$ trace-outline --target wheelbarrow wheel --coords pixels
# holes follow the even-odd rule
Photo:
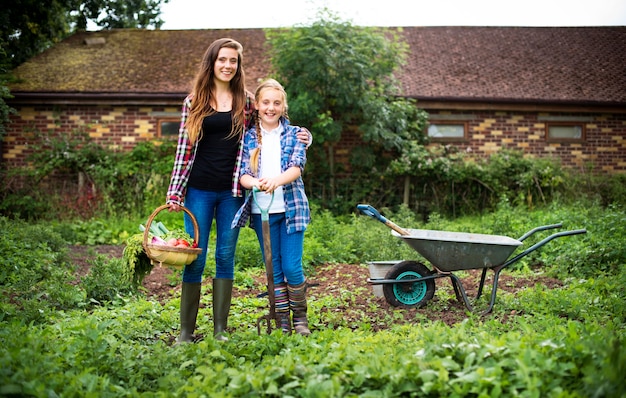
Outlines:
[[[421,308],[434,296],[435,288],[435,284],[434,279],[429,279],[410,283],[391,283],[383,285],[383,291],[386,301],[391,305],[397,307],[402,307]],[[385,279],[394,279],[400,281],[420,278],[431,275],[431,271],[424,265],[418,262],[412,261],[403,261],[393,266],[386,274]]]

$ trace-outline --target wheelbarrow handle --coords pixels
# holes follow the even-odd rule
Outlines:
[[[527,232],[517,240],[522,241],[537,232],[546,230],[551,229],[561,228],[563,225],[562,223],[558,223],[556,224],[548,225],[537,227]]]
[[[364,214],[381,222],[401,235],[406,236],[411,234],[408,231],[400,227],[380,214],[375,208],[370,205],[364,204],[358,204],[356,208]]]
[[[566,231],[555,233],[536,243],[527,249],[510,259],[499,267],[504,268],[516,262],[523,257],[538,249],[543,246],[547,243],[552,240],[560,237],[573,235],[584,234],[588,233],[586,229],[580,229],[576,230]]]
[[[383,223],[384,223],[388,220],[378,212],[375,208],[370,205],[364,204],[359,204],[358,203],[357,208],[359,210],[364,214],[368,216],[378,220]]]

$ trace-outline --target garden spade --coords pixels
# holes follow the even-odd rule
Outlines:
[[[261,324],[265,321],[267,325],[267,333],[271,335],[272,327],[272,322],[273,320],[278,328],[278,322],[276,318],[275,303],[275,297],[273,275],[273,270],[271,244],[269,217],[269,208],[270,208],[274,198],[274,194],[272,191],[270,201],[266,208],[262,208],[257,201],[257,192],[259,192],[258,188],[254,187],[252,193],[254,201],[261,211],[262,228],[263,244],[267,283],[267,289],[269,304],[269,313],[258,318],[257,323],[257,329],[259,336],[261,333]]]

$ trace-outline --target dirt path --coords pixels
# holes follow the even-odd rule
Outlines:
[[[349,324],[357,325],[368,320],[384,319],[390,312],[395,311],[396,322],[418,323],[420,319],[439,320],[451,325],[459,322],[466,318],[466,310],[463,304],[456,300],[449,278],[436,279],[436,289],[434,298],[423,309],[401,309],[392,306],[382,297],[376,297],[367,281],[369,274],[367,266],[359,264],[334,264],[316,267],[316,274],[308,276],[310,299],[316,296],[331,295],[338,297],[347,292],[354,292],[361,288],[364,294],[353,294],[349,306],[339,304],[334,308],[323,308],[325,312],[341,312],[342,318]],[[178,292],[180,286],[172,283],[171,270],[165,267],[154,267],[153,272],[144,279],[143,284],[147,291],[147,295],[163,302]],[[123,246],[93,246],[95,247],[70,246],[71,257],[74,263],[80,266],[79,274],[84,275],[89,269],[90,252],[118,258],[122,258]],[[561,286],[562,282],[541,275],[521,278],[513,278],[504,271],[500,276],[498,286],[498,294],[504,291],[514,293],[523,288],[540,283],[549,288]],[[461,278],[469,298],[476,295],[480,277],[480,270],[468,271],[468,276]],[[237,289],[234,294],[234,301],[237,297],[259,295],[261,291],[253,289]],[[515,316],[517,311],[513,311],[502,319],[503,323],[511,316]],[[489,271],[486,286],[490,283],[493,273]],[[209,278],[203,283],[211,283]],[[372,326],[377,329],[376,322]]]

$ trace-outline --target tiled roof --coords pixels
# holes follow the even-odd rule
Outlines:
[[[543,102],[626,104],[626,27],[574,27],[570,28],[512,27],[402,27],[402,32],[410,47],[409,61],[399,75],[404,95],[424,100],[431,99],[488,101]],[[219,37],[231,37],[243,43],[248,88],[254,89],[258,80],[266,75],[269,65],[264,52],[265,38],[263,29],[233,29],[229,30],[116,30],[96,32],[79,32],[18,67],[14,72],[23,82],[11,85],[12,93],[46,93],[179,94],[188,92],[199,62],[207,46]]]
[[[191,84],[205,50],[212,41],[222,37],[231,37],[241,42],[244,47],[244,67],[247,73],[251,75],[258,69],[248,65],[251,57],[262,57],[265,38],[263,31],[258,29],[228,30],[149,30],[121,29],[95,32],[79,32],[16,68],[15,73],[23,82],[11,86],[13,92],[100,93],[185,93],[190,90]],[[249,84],[255,81],[248,79]],[[86,43],[93,40],[93,44]]]
[[[401,77],[405,93],[420,98],[465,98],[499,100],[544,101],[607,102],[626,103],[626,27],[547,28],[543,27],[524,28],[518,27],[416,27],[403,30],[411,48],[411,60]]]

